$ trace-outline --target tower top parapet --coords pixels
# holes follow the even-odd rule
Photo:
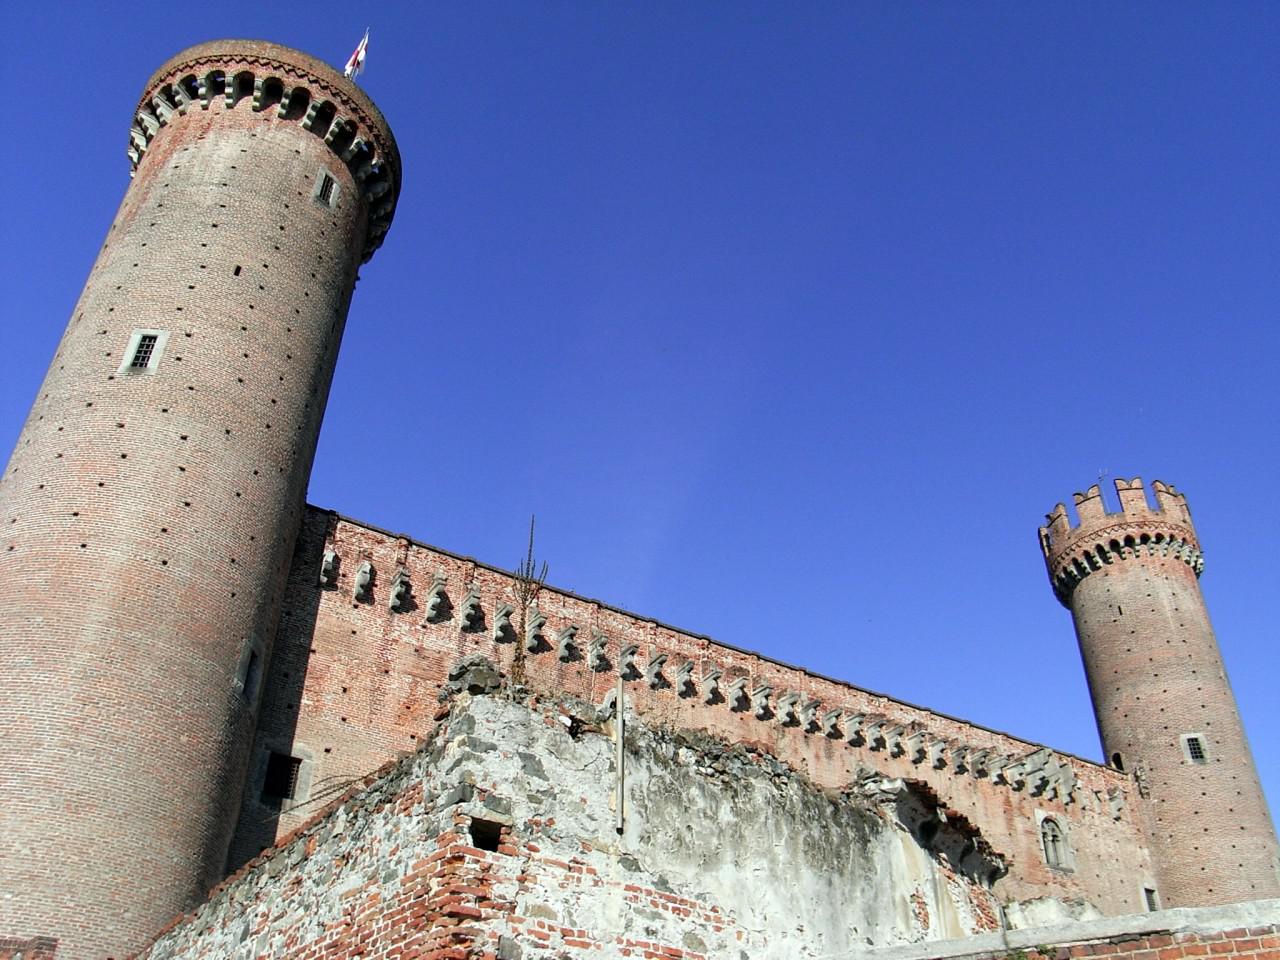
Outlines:
[[[367,261],[381,244],[391,224],[400,190],[401,164],[396,142],[386,119],[363,91],[332,66],[302,52],[268,41],[231,39],[200,43],[174,56],[151,76],[133,116],[127,153],[135,173],[157,133],[194,110],[233,109],[243,101],[262,117],[294,122],[323,141],[349,170],[368,206],[368,229],[362,258]]]
[[[1184,561],[1198,576],[1203,568],[1203,558],[1185,497],[1172,486],[1157,480],[1150,485],[1157,507],[1150,507],[1141,478],[1128,480],[1117,478],[1114,482],[1121,508],[1119,512],[1108,512],[1097,483],[1083,493],[1072,494],[1079,522],[1074,527],[1064,504],[1059,502],[1046,517],[1046,525],[1039,529],[1039,540],[1055,593],[1065,606],[1076,584],[1090,573],[1116,561],[1147,555],[1174,556]]]

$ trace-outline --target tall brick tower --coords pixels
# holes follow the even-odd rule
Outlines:
[[[219,880],[241,793],[261,685],[337,353],[359,265],[371,256],[389,228],[399,190],[400,164],[392,132],[370,99],[332,67],[296,51],[265,42],[232,40],[196,45],[169,61],[150,79],[132,120],[128,150],[134,174],[0,484],[0,935],[58,937],[61,957],[117,956],[140,944]]]
[[[1201,551],[1184,496],[1157,480],[1152,486],[1158,509],[1150,508],[1140,479],[1115,481],[1122,512],[1107,513],[1098,485],[1074,497],[1080,523],[1073,529],[1064,505],[1058,503],[1039,536],[1055,594],[1072,614],[1088,678],[1104,752],[1110,765],[1135,776],[1141,796],[1148,799],[1149,836],[1159,889],[1148,897],[1163,907],[1216,904],[1280,896],[1280,871],[1276,837],[1200,589]]]

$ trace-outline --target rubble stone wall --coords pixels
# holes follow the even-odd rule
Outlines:
[[[999,907],[980,875],[988,871],[981,836],[939,816],[927,795],[895,781],[865,780],[859,790],[841,793],[823,789],[766,754],[707,738],[649,726],[634,717],[627,725],[622,833],[618,833],[615,721],[610,713],[573,699],[517,702],[504,693],[475,697],[463,691],[418,752],[390,766],[225,882],[195,913],[173,925],[141,956],[150,960],[259,957],[491,957],[528,960],[583,956],[786,960],[994,931]]]

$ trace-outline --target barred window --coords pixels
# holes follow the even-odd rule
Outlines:
[[[264,799],[277,800],[294,799],[297,790],[301,759],[284,754],[273,752],[269,756],[261,794]]]
[[[158,339],[157,335],[149,334],[143,334],[139,338],[129,365],[133,369],[148,369]]]
[[[120,374],[152,374],[156,372],[168,339],[168,331],[156,329],[134,329],[131,334],[121,357],[120,365],[116,372]]]
[[[1208,750],[1207,743],[1202,732],[1194,734],[1184,734],[1180,738],[1185,757],[1189,762],[1197,764],[1208,764]]]
[[[322,171],[317,180],[313,196],[316,201],[328,207],[332,207],[336,203],[338,192],[338,186],[336,181],[327,171]]]

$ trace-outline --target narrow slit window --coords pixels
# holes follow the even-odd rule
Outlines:
[[[1051,867],[1064,869],[1068,866],[1065,837],[1055,819],[1045,818],[1041,825],[1041,835],[1043,851],[1046,863]]]
[[[129,365],[131,369],[148,369],[158,341],[158,336],[153,334],[144,334],[139,337]]]
[[[284,800],[295,798],[302,759],[284,754],[272,752],[269,757],[263,784],[262,797],[269,800]]]
[[[261,673],[261,658],[257,650],[252,649],[248,650],[248,659],[246,665],[243,692],[246,700],[252,705],[256,700]]]
[[[1146,907],[1149,912],[1156,912],[1159,908],[1156,890],[1153,888],[1144,888],[1144,896]]]
[[[327,206],[332,206],[335,198],[336,182],[328,173],[322,173],[317,187],[316,196],[319,202]]]

